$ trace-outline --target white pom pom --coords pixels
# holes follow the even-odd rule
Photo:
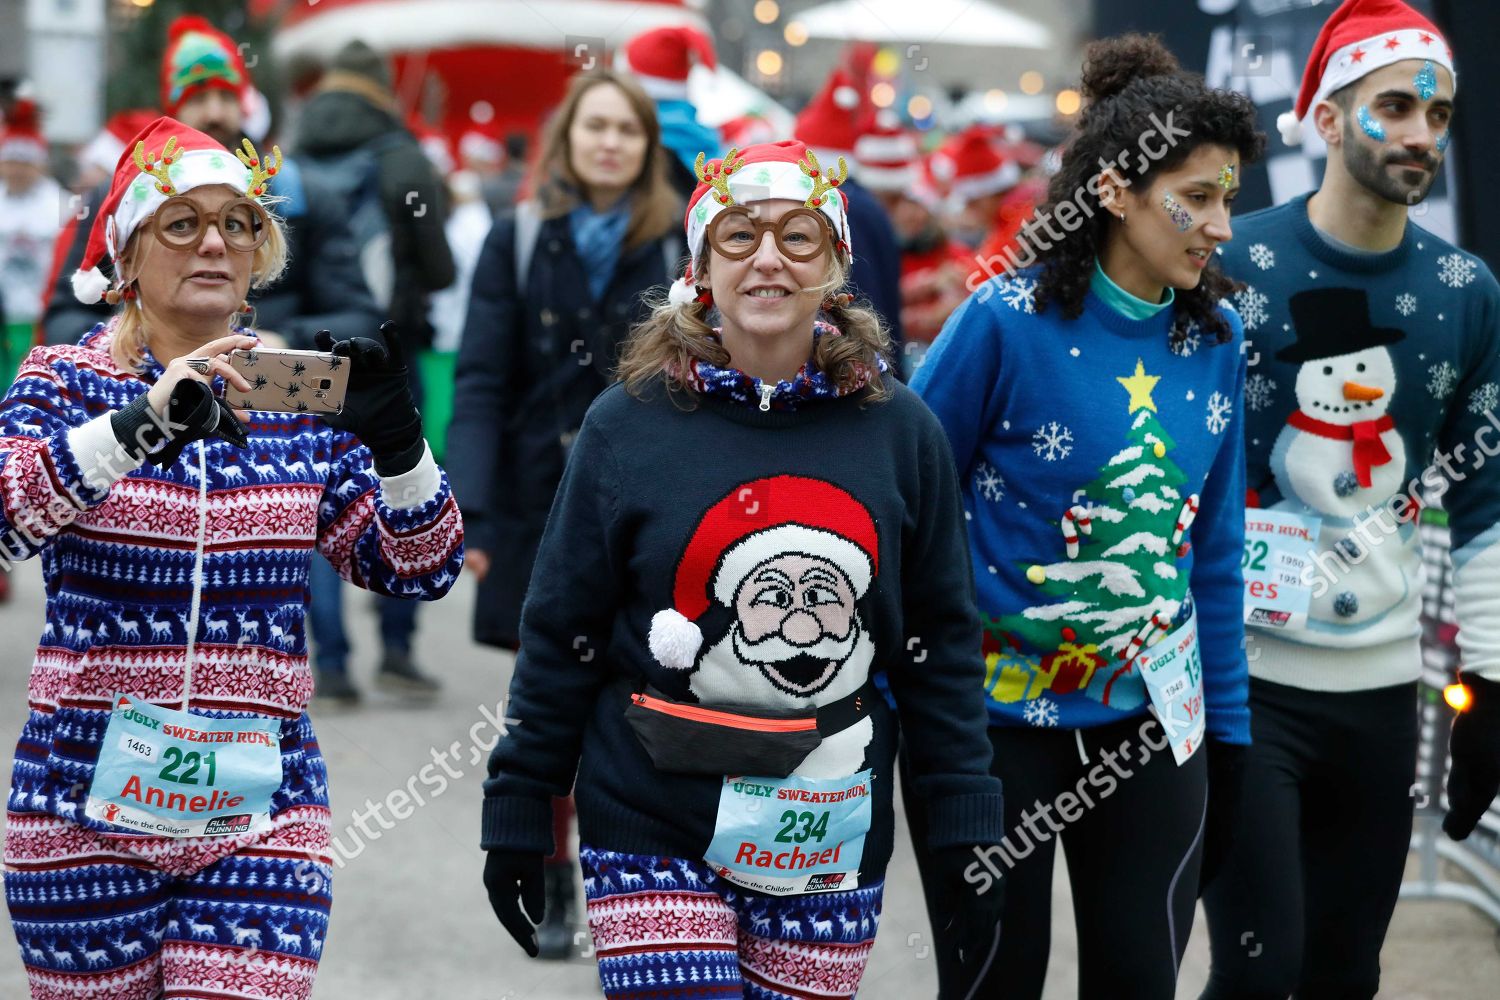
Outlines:
[[[692,286],[679,277],[669,288],[668,301],[675,305],[687,305],[696,300],[697,294]]]
[[[81,269],[74,272],[71,277],[71,285],[76,298],[81,302],[87,304],[93,304],[98,302],[109,288],[109,281],[98,268],[94,267],[85,271]]]
[[[702,640],[702,633],[698,626],[673,608],[657,612],[653,617],[648,639],[649,648],[659,663],[668,669],[687,670],[693,668]]]
[[[832,95],[835,105],[844,110],[851,110],[859,105],[859,94],[853,87],[845,85],[835,88]]]
[[[1301,144],[1303,136],[1302,127],[1295,111],[1288,111],[1278,115],[1276,123],[1279,132],[1283,140],[1287,145],[1296,146]]]

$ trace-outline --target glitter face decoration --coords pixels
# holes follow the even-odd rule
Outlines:
[[[1224,164],[1220,169],[1218,173],[1217,182],[1221,188],[1227,191],[1233,188],[1235,177],[1235,166],[1231,164]]]
[[[1445,154],[1451,139],[1451,128],[1440,134],[1436,139],[1435,144],[1436,149],[1439,154]]]
[[[1186,232],[1191,229],[1194,224],[1194,220],[1190,213],[1178,202],[1172,194],[1168,193],[1163,197],[1162,206],[1179,232]]]
[[[1373,140],[1383,142],[1386,138],[1386,133],[1382,124],[1374,118],[1367,106],[1361,105],[1357,112],[1357,120],[1362,131]]]
[[[1429,60],[1424,61],[1423,65],[1413,78],[1413,84],[1422,100],[1430,100],[1437,90],[1437,79],[1434,64]]]

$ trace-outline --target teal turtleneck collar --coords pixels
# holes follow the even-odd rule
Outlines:
[[[1150,318],[1171,306],[1175,298],[1175,291],[1170,286],[1165,289],[1165,298],[1159,303],[1148,302],[1126,291],[1117,284],[1104,272],[1100,264],[1096,258],[1095,270],[1091,283],[1091,291],[1112,309],[1129,318],[1138,320]]]

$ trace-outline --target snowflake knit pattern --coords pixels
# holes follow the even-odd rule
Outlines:
[[[1221,312],[1235,337],[1227,344],[1166,308],[1145,320],[1127,317],[1091,291],[1078,320],[1064,321],[1058,309],[1034,310],[1034,271],[984,285],[950,318],[911,384],[939,417],[953,448],[964,491],[987,671],[985,682],[992,725],[1088,727],[1146,713],[1150,704],[1135,665],[1137,651],[1166,625],[1184,621],[1196,603],[1201,640],[1208,730],[1220,739],[1248,741],[1247,678],[1243,648],[1241,559],[1243,547],[1241,438],[1243,363],[1239,319],[1231,309]]]
[[[195,444],[167,469],[143,464],[102,492],[87,479],[96,456],[74,452],[81,435],[102,429],[109,446],[108,415],[148,391],[163,369],[151,356],[140,373],[121,371],[109,357],[111,327],[100,324],[77,345],[33,349],[0,408],[0,530],[7,560],[40,555],[48,595],[29,685],[30,714],[18,746],[8,806],[11,811],[54,815],[107,835],[122,831],[83,813],[115,693],[157,704],[181,708],[192,647],[190,712],[220,718],[266,717],[281,721],[284,785],[273,800],[273,816],[311,803],[322,811],[326,832],[326,776],[305,711],[313,689],[303,622],[308,568],[316,546],[345,578],[375,593],[432,600],[448,591],[462,566],[462,521],[444,477],[427,456],[421,466],[434,486],[400,509],[390,504],[367,447],[309,415],[254,413],[246,426],[251,445],[243,451],[219,439],[203,443],[204,481]],[[179,876],[201,869],[246,843],[233,837],[132,838],[131,843],[164,842],[152,863]]]
[[[1458,620],[1466,670],[1500,678],[1500,634],[1492,605],[1500,580],[1500,464],[1492,460],[1500,428],[1500,286],[1484,263],[1409,221],[1399,246],[1381,254],[1352,254],[1325,239],[1309,221],[1306,197],[1235,220],[1235,239],[1219,249],[1227,274],[1249,284],[1232,298],[1243,320],[1252,364],[1245,388],[1247,485],[1258,505],[1320,519],[1319,568],[1307,625],[1293,631],[1252,626],[1266,637],[1251,673],[1284,684],[1323,690],[1356,690],[1404,683],[1417,678],[1421,557],[1413,500],[1441,503],[1450,515]],[[1435,451],[1450,461],[1430,464]]]

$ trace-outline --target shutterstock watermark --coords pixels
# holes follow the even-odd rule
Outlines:
[[[482,704],[477,707],[478,719],[468,729],[468,745],[457,739],[444,748],[429,747],[429,762],[417,769],[402,783],[391,789],[378,801],[367,798],[362,808],[351,811],[349,821],[341,834],[331,839],[329,853],[334,867],[340,869],[363,854],[367,847],[430,802],[443,795],[452,784],[465,776],[466,770],[483,765],[498,742],[519,720],[506,717],[506,700],[492,706]],[[309,857],[295,872],[298,882],[311,891],[316,891],[324,877],[317,861]]]
[[[1039,253],[1049,250],[1094,217],[1096,202],[1107,207],[1107,202],[1100,198],[1100,186],[1106,173],[1122,188],[1128,188],[1132,182],[1128,174],[1142,175],[1155,163],[1163,158],[1192,132],[1175,124],[1175,110],[1167,113],[1164,120],[1153,112],[1150,116],[1151,126],[1138,137],[1136,147],[1123,149],[1113,160],[1098,159],[1099,172],[1077,188],[1071,198],[1056,204],[1050,212],[1039,211],[1022,226],[1015,246],[1006,248],[1002,253],[975,259],[981,269],[967,278],[967,290],[979,293],[982,302],[994,291],[989,280],[1003,274],[1013,278],[1018,271],[1035,264]]]
[[[1031,855],[1037,847],[1082,819],[1086,812],[1115,793],[1121,782],[1133,776],[1137,767],[1143,767],[1153,755],[1168,748],[1170,742],[1160,724],[1153,716],[1142,723],[1137,734],[1140,740],[1139,754],[1132,757],[1135,749],[1130,738],[1121,742],[1117,750],[1102,749],[1097,763],[1077,781],[1073,788],[1063,790],[1050,802],[1036,801],[1022,813],[1019,823],[996,845],[975,846],[973,851],[977,860],[964,869],[964,878],[980,896],[985,893],[1021,860]],[[1150,735],[1153,726],[1159,742]],[[1122,760],[1135,766],[1122,766]]]
[[[1463,440],[1454,444],[1451,451],[1436,449],[1431,463],[1418,475],[1409,480],[1404,491],[1395,492],[1379,506],[1367,505],[1363,513],[1354,516],[1351,531],[1333,548],[1310,553],[1310,562],[1303,568],[1301,582],[1312,588],[1312,597],[1319,598],[1371,555],[1388,538],[1398,533],[1402,525],[1416,519],[1423,503],[1437,502],[1455,484],[1464,482],[1473,473],[1483,468],[1487,461],[1500,455],[1500,419],[1491,408],[1480,412],[1485,421],[1474,431],[1471,448]],[[1346,471],[1343,475],[1358,485],[1353,473]]]

